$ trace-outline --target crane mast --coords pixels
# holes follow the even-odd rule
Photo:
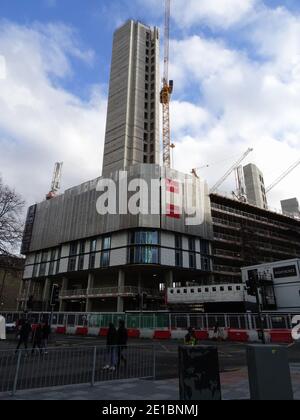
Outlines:
[[[300,165],[300,160],[299,160],[296,162],[290,167],[276,180],[266,189],[266,193],[268,193],[274,188],[283,180],[295,169]]]
[[[164,67],[163,84],[162,89],[160,95],[160,100],[162,105],[163,111],[163,165],[169,168],[171,167],[171,149],[175,147],[171,142],[170,114],[170,101],[171,95],[173,91],[173,80],[169,81],[169,62],[170,40],[170,26],[171,4],[171,0],[165,0],[165,16],[164,39]]]
[[[210,191],[212,193],[216,192],[220,186],[224,183],[231,174],[231,173],[237,169],[244,160],[253,150],[252,148],[249,148],[242,156],[226,173],[212,188]]]

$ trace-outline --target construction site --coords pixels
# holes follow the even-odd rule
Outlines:
[[[190,174],[179,173],[173,166],[172,151],[175,146],[172,141],[170,113],[171,97],[176,85],[169,77],[170,47],[170,0],[166,4],[165,21],[163,85],[160,81],[160,30],[132,20],[118,28],[114,35],[105,140],[102,177],[60,193],[62,163],[56,164],[51,188],[44,201],[29,208],[23,242],[22,252],[26,257],[23,285],[18,300],[18,310],[48,311],[52,309],[62,312],[107,312],[184,310],[203,311],[203,298],[199,297],[199,304],[187,305],[183,291],[182,303],[172,308],[166,296],[169,290],[200,286],[222,285],[230,288],[231,284],[240,285],[245,295],[241,268],[280,261],[300,259],[300,212],[297,197],[282,201],[282,212],[269,210],[267,194],[300,166],[299,159],[269,186],[265,185],[263,173],[252,162],[243,167],[243,163],[253,151],[250,147],[214,186],[209,187],[198,169],[192,169]],[[96,211],[97,194],[96,187],[101,179],[106,178],[120,182],[119,171],[127,171],[130,179],[142,178],[147,181],[167,179],[169,183],[168,192],[173,197],[167,204],[167,212],[161,207],[158,215],[99,215]],[[184,222],[186,214],[176,202],[178,184],[192,183],[191,196],[201,190],[203,221],[197,226],[186,226]],[[230,300],[225,308],[219,295],[214,311],[244,312],[249,308],[246,296],[236,305]],[[234,175],[236,179],[236,190],[225,195],[219,192],[226,179]],[[277,310],[275,302],[264,306],[264,310]],[[53,303],[53,287],[58,287],[57,300]],[[160,116],[161,106],[163,119],[161,131]],[[191,198],[184,195],[182,203]]]

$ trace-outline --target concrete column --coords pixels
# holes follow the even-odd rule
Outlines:
[[[48,303],[50,299],[50,282],[49,278],[46,278],[43,290],[42,297],[43,306],[45,311],[49,310],[48,309]]]
[[[31,294],[31,291],[32,279],[27,280],[29,281],[25,281],[28,282],[27,285],[26,290],[26,294],[24,302],[24,310],[27,310],[27,303]]]
[[[172,288],[173,286],[174,280],[173,271],[171,270],[165,273],[165,287],[168,288]]]
[[[62,281],[61,291],[63,291],[67,290],[68,286],[68,279],[64,277]],[[65,308],[65,301],[62,299],[60,299],[60,303],[59,312],[64,312]]]
[[[94,283],[95,277],[93,273],[89,273],[88,275],[88,279],[87,292],[89,293],[90,290],[94,288]],[[91,312],[92,306],[92,299],[87,297],[86,303],[86,307],[85,311],[87,312]]]
[[[23,288],[25,291],[26,282],[25,280],[21,280],[19,290],[19,294],[18,298],[19,298],[17,306],[17,310],[22,310],[23,306],[23,302],[24,301],[20,300],[23,296]]]
[[[123,270],[119,270],[118,275],[118,287],[119,289],[124,287],[125,285],[125,273]],[[117,307],[117,312],[121,313],[124,312],[124,298],[120,296],[118,296]]]

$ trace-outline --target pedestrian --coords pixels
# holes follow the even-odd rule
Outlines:
[[[42,354],[42,328],[41,324],[37,324],[32,332],[32,342],[33,344],[31,353],[33,354],[35,350],[36,346],[38,348],[41,354]]]
[[[23,319],[21,323],[19,323],[19,332],[18,330],[19,341],[16,349],[16,353],[20,348],[23,343],[26,352],[28,348],[28,342],[29,336],[31,332],[31,326],[28,320],[27,319]]]
[[[124,351],[127,347],[128,336],[128,332],[125,326],[125,324],[124,320],[119,320],[119,327],[117,333],[118,354],[118,367],[120,366],[121,362],[123,360],[125,367],[127,363],[127,359],[124,355]]]
[[[197,340],[196,336],[195,331],[191,326],[188,330],[188,332],[185,337],[184,342],[185,345],[190,346],[196,346],[197,344]]]
[[[103,369],[106,370],[110,369],[108,370],[114,371],[116,370],[117,356],[117,342],[118,340],[117,335],[117,331],[113,323],[111,323],[110,322],[106,340],[107,348],[107,363],[104,367]]]
[[[44,321],[46,322],[42,325],[42,347],[45,355],[46,354],[47,354],[48,343],[49,337],[51,333],[51,329],[49,325],[48,321]]]
[[[220,340],[218,341],[222,340],[221,332],[218,320],[215,324],[214,329],[214,339],[216,340]]]

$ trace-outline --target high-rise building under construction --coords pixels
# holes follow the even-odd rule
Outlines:
[[[113,46],[106,130],[103,165],[103,175],[106,176],[115,171],[124,169],[136,164],[151,163],[159,163],[160,154],[159,131],[159,86],[160,82],[159,67],[159,32],[157,28],[151,28],[141,23],[130,20],[115,32]]]

